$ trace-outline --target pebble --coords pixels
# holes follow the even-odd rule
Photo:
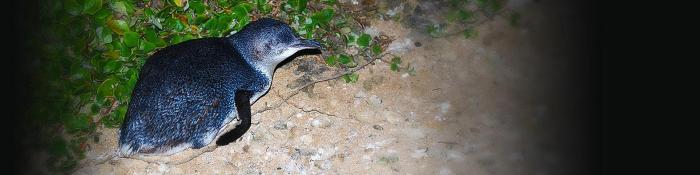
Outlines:
[[[387,121],[388,122],[392,124],[396,124],[402,121],[403,120],[403,116],[402,118],[401,115],[396,112],[387,110],[385,110],[383,115]]]
[[[286,123],[287,122],[281,121],[283,120],[279,120],[274,124],[273,128],[279,130],[286,130],[288,127]]]
[[[373,107],[378,107],[382,104],[382,100],[379,96],[373,95],[369,98],[369,100],[368,101],[370,105],[375,106]]]
[[[318,128],[327,128],[331,126],[331,120],[327,118],[323,117],[321,118],[317,118],[312,120],[311,123],[312,126]]]

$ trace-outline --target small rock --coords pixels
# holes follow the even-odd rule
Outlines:
[[[311,121],[311,125],[314,127],[321,128],[325,128],[330,127],[332,122],[327,118],[324,117],[320,118],[314,119]]]
[[[403,119],[397,112],[393,112],[393,111],[386,110],[385,112],[384,110],[384,115],[386,119],[389,123],[394,124],[401,122]]]
[[[332,168],[332,162],[329,160],[324,160],[323,162],[319,164],[315,164],[316,167],[322,170],[327,170],[331,168]]]
[[[444,115],[449,111],[450,105],[450,103],[448,102],[444,102],[439,104],[439,110],[440,108],[439,114],[435,116],[435,119],[439,121],[443,121],[447,120],[446,116]]]
[[[426,156],[427,148],[421,148],[423,149],[418,149],[414,150],[414,151],[411,155],[411,157],[418,159],[422,158]]]
[[[383,130],[383,127],[379,125],[374,125],[373,128],[377,130]]]
[[[403,5],[401,0],[385,0],[383,1],[379,1],[378,7],[382,10],[380,11],[386,11],[386,13],[389,17],[393,17],[399,14],[399,12],[400,12],[404,10],[404,5]]]
[[[376,28],[371,26],[370,27],[366,27],[364,30],[364,33],[368,34],[373,37],[379,36],[380,35],[380,31]]]
[[[295,148],[295,154],[297,154],[299,156],[312,156],[318,154],[318,153],[315,149],[299,148]]]
[[[332,147],[325,147],[323,148],[318,148],[315,152],[310,158],[312,160],[327,160],[329,159],[336,154],[336,149],[335,149]]]
[[[243,152],[248,153],[249,151],[249,147],[250,149],[249,145],[246,145],[242,147]]]
[[[451,169],[450,169],[447,167],[441,167],[438,174],[441,175],[450,175],[454,174]]]
[[[412,40],[409,38],[406,38],[402,39],[396,40],[389,44],[388,49],[387,47],[387,52],[393,53],[395,54],[399,54],[407,52],[412,49],[414,44]]]
[[[313,143],[313,138],[312,136],[307,134],[308,135],[303,135],[299,138],[301,142],[308,145],[309,143],[310,145],[312,141]]]
[[[382,104],[382,100],[379,96],[373,95],[369,98],[369,100],[368,101],[370,105],[375,106],[373,107],[378,107]]]
[[[168,172],[170,168],[166,164],[160,163],[159,162],[158,171],[159,173],[163,174]]]
[[[349,48],[345,49],[345,52],[349,55],[357,55],[359,52],[359,48],[358,48],[354,46],[350,46],[352,47],[347,47]]]
[[[383,119],[379,117],[377,117],[376,111],[365,110],[367,111],[362,111],[355,116],[355,117],[358,121],[370,124],[372,124],[380,122]]]
[[[281,121],[283,120],[279,120],[274,124],[273,128],[279,130],[286,130],[288,127],[286,123],[287,122]]]
[[[421,139],[425,137],[426,135],[424,130],[420,128],[407,128],[405,132],[410,138],[415,139]]]
[[[360,91],[356,93],[354,97],[357,98],[364,98],[368,97],[368,94],[367,93],[363,91]]]

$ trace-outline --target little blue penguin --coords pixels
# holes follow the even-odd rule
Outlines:
[[[210,144],[216,139],[216,145],[225,145],[241,137],[250,127],[251,105],[270,89],[274,71],[279,63],[301,50],[320,50],[324,47],[318,42],[308,39],[303,39],[295,35],[290,27],[284,23],[270,18],[263,18],[248,24],[235,34],[225,37],[194,39],[163,48],[150,56],[142,67],[136,84],[132,92],[126,115],[120,129],[118,154],[123,156],[138,155],[170,155],[189,148],[198,149]],[[228,132],[223,129],[236,118],[240,123]]]

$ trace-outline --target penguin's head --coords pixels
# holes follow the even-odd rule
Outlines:
[[[295,35],[291,28],[285,23],[269,18],[262,18],[247,25],[237,33],[229,37],[236,48],[243,57],[252,64],[260,69],[267,69],[265,73],[271,73],[277,65],[299,51],[307,49],[323,49],[322,45],[316,41],[308,39],[303,39]]]

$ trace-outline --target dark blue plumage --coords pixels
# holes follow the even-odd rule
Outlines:
[[[268,91],[276,65],[299,50],[319,48],[320,44],[314,41],[299,39],[286,24],[270,19],[261,19],[251,23],[236,34],[222,38],[208,38],[191,40],[167,47],[154,53],[146,62],[142,68],[131,98],[126,116],[120,132],[119,151],[122,155],[130,155],[135,153],[152,154],[171,154],[187,148],[201,148],[209,144],[224,131],[219,131],[233,119],[244,117],[242,121],[248,124],[239,134],[243,134],[249,125],[251,103]],[[237,108],[245,110],[242,114]]]

